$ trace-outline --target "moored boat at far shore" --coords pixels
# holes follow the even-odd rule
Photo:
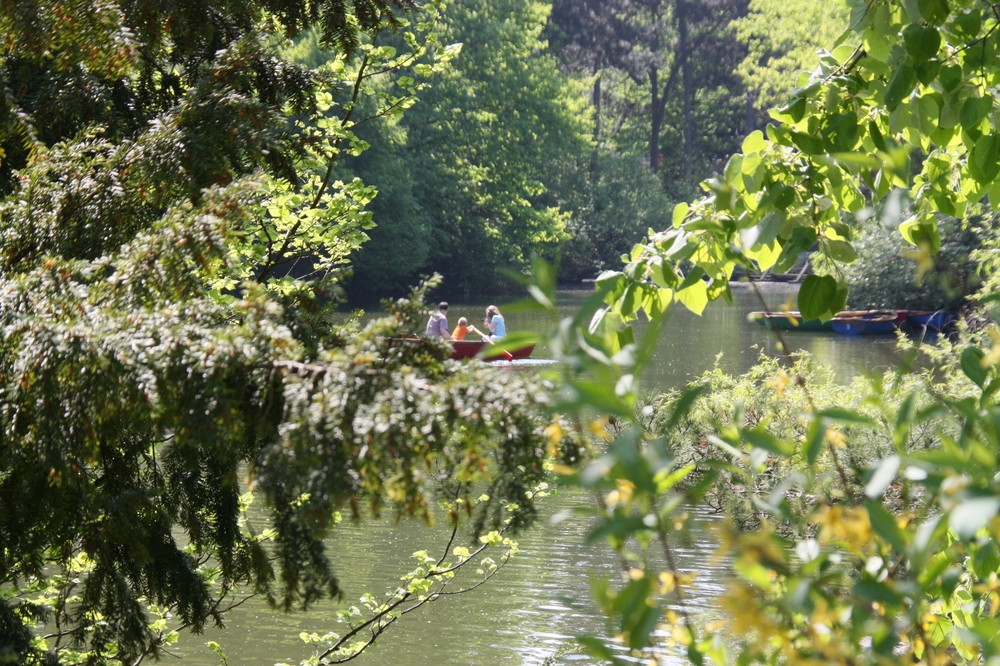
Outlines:
[[[834,332],[849,335],[872,334],[887,334],[895,332],[899,327],[901,320],[897,312],[877,312],[863,315],[850,315],[844,316],[838,315],[830,320]]]
[[[855,310],[838,312],[836,316],[826,321],[816,319],[804,320],[799,311],[761,311],[751,312],[748,318],[770,329],[817,332],[835,332],[854,335],[862,333],[877,334],[888,334],[900,329],[915,333],[928,332],[936,333],[945,330],[957,320],[956,316],[943,310],[933,311],[899,310]]]

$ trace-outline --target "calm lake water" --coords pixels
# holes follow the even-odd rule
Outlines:
[[[543,501],[543,517],[531,530],[519,537],[520,553],[488,584],[468,594],[439,600],[403,618],[353,664],[397,666],[590,664],[594,662],[576,647],[574,637],[581,634],[612,635],[603,616],[591,599],[590,578],[617,576],[621,566],[605,544],[587,545],[584,541],[591,520],[572,509],[593,506],[594,498],[575,490],[559,492]],[[779,307],[795,294],[793,286],[771,285],[761,301],[747,290],[737,290],[734,306],[711,305],[701,318],[676,307],[664,332],[644,385],[650,393],[678,387],[717,364],[724,372],[739,373],[753,365],[761,351],[776,353],[776,340],[762,327],[746,320],[749,311]],[[301,632],[344,632],[332,604],[317,607],[307,614],[288,615],[272,612],[261,602],[251,600],[228,615],[226,630],[211,629],[201,636],[183,635],[176,653],[186,664],[215,665],[221,661],[206,645],[209,640],[219,642],[232,664],[268,665],[283,662],[296,664],[311,653],[298,637]],[[444,532],[435,533],[416,523],[397,524],[386,519],[338,526],[329,548],[345,591],[345,605],[357,604],[363,592],[378,593],[398,583],[398,577],[413,568],[412,552],[424,549],[436,555],[444,540]],[[844,381],[865,370],[890,367],[897,361],[892,339],[788,332],[785,339],[792,348],[807,350],[835,369]],[[716,560],[709,527],[715,516],[693,508],[696,542],[675,549],[679,568],[695,575],[694,595],[688,601],[688,609],[707,619],[719,612],[715,599],[724,588],[725,563]],[[511,330],[547,330],[551,323],[499,303]],[[453,326],[460,315],[477,324],[487,303],[452,303],[448,318]],[[588,292],[562,292],[559,309],[568,316],[588,296]],[[550,358],[543,344],[532,354],[534,359]]]

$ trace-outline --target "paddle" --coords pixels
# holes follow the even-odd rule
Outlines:
[[[497,344],[487,335],[474,326],[469,326],[469,330],[474,332],[478,334],[482,337],[483,341],[490,343],[492,345]],[[513,355],[509,351],[503,350],[503,355],[507,361],[513,361]]]

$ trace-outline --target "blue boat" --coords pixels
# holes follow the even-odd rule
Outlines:
[[[908,314],[907,321],[910,327],[917,331],[940,332],[953,325],[957,320],[956,316],[943,310],[939,310],[932,312],[914,312]]]
[[[834,331],[841,334],[849,335],[872,334],[889,334],[895,331],[899,325],[899,315],[895,312],[875,312],[852,316],[837,316],[830,321]]]

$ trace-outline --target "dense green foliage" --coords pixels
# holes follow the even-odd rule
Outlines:
[[[960,372],[942,371],[940,364],[925,362],[921,371],[889,372],[858,376],[845,386],[836,380],[831,369],[821,366],[809,355],[799,354],[790,359],[762,357],[758,364],[740,376],[730,376],[717,369],[707,372],[683,389],[656,397],[647,427],[656,437],[662,437],[678,468],[692,468],[685,484],[696,482],[709,473],[716,478],[705,491],[703,500],[743,530],[754,530],[772,521],[773,515],[759,499],[777,492],[787,492],[787,511],[794,519],[776,526],[784,531],[796,522],[804,522],[814,507],[815,495],[779,487],[791,478],[803,478],[815,472],[813,488],[819,496],[863,494],[863,472],[895,453],[892,417],[905,399],[918,400],[909,407],[918,411],[927,409],[931,402],[921,389],[927,388],[940,395],[958,398],[971,394],[972,384]],[[775,455],[766,444],[746,452],[733,447],[713,445],[712,438],[720,434],[726,440],[741,431],[764,433],[778,441],[801,441],[810,436],[809,423],[801,415],[809,411],[833,414],[838,410],[853,410],[860,418],[838,424],[825,434],[834,449],[821,449],[813,455]],[[920,454],[938,446],[934,429],[923,424],[910,431],[903,447],[908,454]],[[691,390],[699,397],[675,420],[679,399]],[[946,417],[939,423],[954,435],[961,429],[960,421]],[[834,464],[834,458],[852,473],[845,488]],[[895,489],[883,499],[893,511],[902,510]]]
[[[607,149],[641,157],[652,171],[660,176],[665,191],[674,198],[691,196],[703,176],[718,169],[719,162],[736,148],[735,139],[745,127],[745,106],[742,82],[734,73],[745,54],[745,48],[734,36],[729,23],[746,12],[746,0],[707,3],[684,0],[585,2],[555,1],[549,31],[553,47],[567,70],[594,78],[591,98],[596,117],[595,140]]]
[[[921,256],[898,233],[899,217],[894,221],[883,214],[880,220],[859,226],[853,246],[859,259],[851,264],[828,266],[829,261],[821,255],[812,263],[817,272],[827,272],[845,277],[850,290],[847,302],[847,309],[898,309],[959,311],[981,287],[981,272],[977,254],[994,245],[1000,230],[996,215],[987,208],[984,212],[970,215],[964,219],[942,218],[939,223],[941,227],[941,245],[937,254]]]
[[[541,51],[540,37],[548,7],[534,0],[474,1],[454,4],[444,19],[441,39],[462,44],[462,53],[396,127],[376,129],[372,136],[390,138],[392,157],[373,154],[351,167],[386,196],[384,202],[375,201],[374,218],[378,226],[370,241],[354,259],[356,278],[352,284],[355,294],[381,293],[434,271],[444,276],[446,294],[494,292],[512,287],[505,271],[528,272],[532,255],[555,256],[566,235],[570,198],[577,185],[577,166],[589,156],[584,101],[578,89],[558,71],[552,58]],[[407,248],[402,255],[395,254],[401,244]]]
[[[999,663],[998,603],[1000,491],[996,477],[1000,453],[1000,354],[996,324],[987,323],[982,334],[946,346],[935,375],[876,378],[857,403],[796,364],[774,372],[769,382],[715,378],[680,395],[658,414],[655,433],[646,429],[651,414],[639,408],[638,374],[650,357],[651,340],[675,301],[699,313],[710,300],[729,297],[733,269],[784,270],[813,245],[834,265],[856,261],[857,226],[872,219],[888,222],[893,209],[910,211],[897,224],[919,268],[931,267],[953,220],[971,216],[984,201],[996,204],[1000,171],[994,89],[1000,74],[998,6],[975,0],[851,0],[848,29],[763,132],[750,133],[719,177],[704,182],[704,198],[676,206],[671,227],[657,231],[634,249],[622,270],[602,275],[595,300],[575,321],[589,330],[561,340],[575,370],[587,368],[604,383],[573,374],[562,405],[588,419],[602,412],[614,418],[606,454],[581,470],[563,469],[567,480],[600,492],[605,500],[591,538],[606,538],[632,569],[620,583],[595,585],[596,596],[618,627],[618,640],[636,655],[665,661],[670,646],[696,663]],[[721,547],[733,567],[726,598],[732,622],[698,626],[685,601],[692,588],[671,555],[684,530],[686,504],[724,496],[727,489],[746,496],[734,502],[759,530],[725,530]],[[797,297],[805,317],[828,318],[844,307],[849,292],[842,273],[807,278]],[[996,285],[996,243],[989,240],[977,259],[989,285]],[[705,395],[713,386],[750,411],[729,411]],[[623,662],[604,641],[585,638],[592,653],[612,662]],[[997,315],[995,292],[980,298]],[[643,327],[627,326],[642,316]]]
[[[425,286],[392,305],[392,317],[366,325],[331,323],[328,297],[338,289],[336,266],[362,241],[371,191],[360,182],[335,177],[339,158],[364,149],[353,130],[362,119],[360,99],[371,117],[391,117],[410,105],[425,80],[455,54],[432,34],[438,6],[401,14],[407,2],[258,2],[88,3],[18,3],[3,5],[0,239],[0,661],[7,663],[139,663],[177,635],[221,620],[234,602],[254,593],[287,610],[339,593],[336,559],[326,550],[339,513],[358,518],[364,509],[470,526],[473,533],[515,529],[533,518],[532,490],[544,478],[543,460],[560,443],[543,432],[549,390],[524,376],[454,366],[440,342],[395,345],[393,339],[423,326]],[[314,69],[288,59],[282,49],[307,28],[332,52]],[[250,492],[266,507],[270,528],[256,533],[243,519]],[[422,563],[413,591],[445,572]],[[382,48],[382,33],[395,29],[405,48]],[[345,656],[333,645],[325,648],[329,660]],[[408,74],[415,60],[424,64],[419,77]]]
[[[851,0],[850,28],[768,127],[749,136],[700,200],[675,207],[671,224],[632,249],[623,270],[602,275],[595,298],[556,330],[551,349],[565,361],[566,383],[557,391],[526,376],[451,365],[440,342],[394,343],[422,324],[421,303],[433,281],[392,306],[392,317],[366,326],[331,324],[328,298],[340,288],[337,271],[370,231],[372,191],[342,158],[364,154],[364,138],[381,146],[377,169],[404,182],[382,214],[439,199],[453,227],[441,238],[413,229],[413,259],[432,258],[461,232],[494,261],[525,265],[530,248],[557,246],[567,224],[596,246],[615,217],[595,215],[573,227],[563,213],[610,200],[619,167],[602,165],[608,152],[632,167],[639,142],[659,166],[658,121],[600,123],[593,154],[582,140],[587,126],[554,104],[573,89],[536,50],[544,5],[525,2],[463,4],[446,29],[496,37],[491,49],[468,39],[468,63],[445,73],[440,97],[423,85],[456,55],[435,36],[436,4],[411,15],[372,1],[305,3],[160,3],[30,3],[4,6],[0,273],[0,657],[10,662],[140,662],[184,630],[221,620],[237,594],[256,593],[289,610],[339,592],[335,561],[325,549],[340,516],[371,510],[470,525],[493,545],[511,547],[501,532],[530,522],[546,456],[563,453],[557,472],[603,497],[592,539],[607,538],[629,570],[621,584],[594,583],[598,600],[617,623],[620,642],[637,655],[659,660],[671,640],[694,662],[743,663],[999,662],[1000,462],[999,353],[984,335],[947,348],[936,375],[872,378],[861,400],[851,403],[806,366],[766,364],[746,379],[712,376],[655,410],[640,408],[640,373],[674,300],[700,313],[710,299],[726,298],[733,268],[782,269],[815,245],[834,264],[850,264],[859,255],[857,225],[893,195],[907,202],[900,229],[922,267],[941,249],[944,217],[964,219],[973,206],[999,195],[1000,156],[993,89],[1000,74],[997,6],[975,0]],[[626,84],[614,92],[621,113],[640,100],[675,121],[680,153],[710,165],[722,142],[700,151],[693,140],[699,105],[718,107],[727,64],[740,59],[727,38],[732,12],[714,16],[706,3],[616,3],[644,39],[638,71],[620,65],[621,49],[607,49],[588,71]],[[752,531],[726,531],[733,621],[728,628],[697,626],[684,605],[690,583],[672,559],[687,503],[707,500],[729,507]],[[349,659],[366,645],[354,628],[384,630],[411,601],[418,605],[475,550],[465,546],[437,557],[422,553],[413,575],[344,636],[306,636],[321,663]],[[798,297],[805,316],[829,317],[847,302],[842,272],[807,279]],[[605,453],[581,466],[568,434],[587,430],[608,436]],[[537,261],[531,293],[543,310],[555,302],[556,269]],[[272,528],[256,534],[242,519],[250,491],[264,501]],[[442,115],[408,127],[398,117],[419,96]],[[475,253],[435,256],[471,279],[479,275]],[[634,210],[655,225],[656,190],[643,188]],[[996,240],[989,240],[976,259],[996,284]],[[393,171],[394,146],[409,146],[418,159]],[[732,137],[736,112],[726,105],[717,136]],[[571,146],[574,169],[540,146]],[[551,137],[531,136],[541,118],[562,129]],[[593,654],[618,660],[603,640],[587,639]],[[448,159],[423,164],[436,149]],[[622,328],[642,315],[643,328]]]
[[[636,240],[644,237],[649,229],[663,227],[670,210],[670,202],[655,175],[631,155],[601,154],[595,156],[591,169],[580,179],[584,181],[572,198],[574,214],[568,225],[569,239],[564,243],[561,254],[560,279],[570,282],[593,278],[603,270],[619,265],[622,257],[630,251]]]
[[[810,0],[750,0],[747,14],[735,20],[733,26],[739,39],[747,45],[748,53],[738,69],[751,95],[754,109],[763,112],[782,102],[786,94],[808,80],[809,73],[816,67],[817,54],[822,49],[829,48],[843,32],[849,11],[843,2],[817,2]]]

